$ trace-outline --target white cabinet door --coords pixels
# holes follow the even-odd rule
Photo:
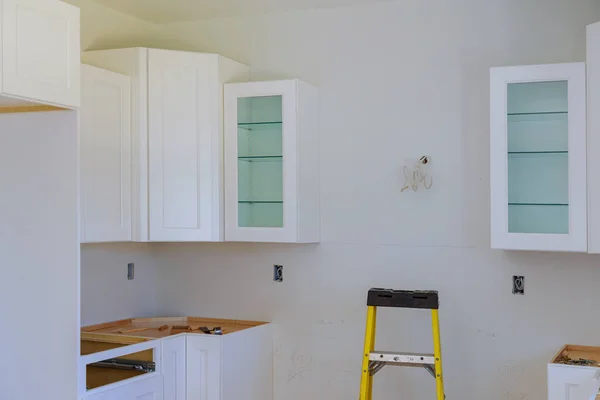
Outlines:
[[[131,383],[125,383],[113,389],[89,396],[83,398],[87,400],[163,400],[163,379],[162,375],[158,375],[151,378],[141,380]]]
[[[227,241],[285,242],[319,242],[318,113],[316,89],[297,80],[225,84],[225,237]]]
[[[186,400],[186,336],[178,336],[176,337],[164,339],[162,343],[162,363],[164,382],[164,400]]]
[[[221,338],[216,336],[187,335],[187,400],[220,400],[221,386]]]
[[[219,170],[221,155],[212,142],[220,139],[219,126],[219,94],[221,89],[218,80],[218,63],[215,55],[178,52],[150,49],[149,55],[149,201],[150,241],[219,241],[219,216],[220,204],[214,200],[219,198]]]
[[[79,8],[57,0],[2,0],[2,91],[7,94],[59,105],[78,107],[80,103],[80,23]]]
[[[130,83],[129,77],[87,65],[82,65],[82,91],[80,156],[82,169],[81,176],[81,202],[82,242],[115,242],[132,240],[131,185],[131,148]]]
[[[550,364],[548,367],[548,400],[594,400],[598,391],[599,384],[598,379],[600,373],[598,368]]]
[[[492,68],[491,73],[491,141],[491,248],[519,250],[563,251],[587,252],[586,113],[585,66],[581,63]]]

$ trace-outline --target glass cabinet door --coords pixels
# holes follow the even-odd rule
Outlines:
[[[491,74],[491,165],[492,247],[506,249],[573,251],[585,251],[587,247],[586,216],[586,185],[585,70],[582,64],[556,64],[535,66],[494,68]]]
[[[238,227],[277,227],[282,228],[284,223],[283,202],[283,143],[282,95],[268,96],[241,97],[237,99],[237,156],[238,172],[237,176],[238,196]]]
[[[508,135],[507,139],[508,175],[508,233],[519,233],[569,234],[568,137],[568,81],[563,81],[547,82],[509,83],[507,93],[507,117]]]

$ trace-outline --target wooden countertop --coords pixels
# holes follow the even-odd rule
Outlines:
[[[153,339],[157,339],[181,333],[192,333],[205,334],[198,328],[206,327],[212,330],[216,327],[220,327],[225,335],[237,332],[246,329],[265,324],[268,322],[219,319],[192,317],[165,317],[163,318],[139,318],[127,319],[84,327],[81,329],[82,333],[82,339],[87,339],[91,340],[115,336],[119,336],[118,342],[122,342],[124,338],[131,338],[133,343]],[[182,327],[189,327],[186,330]]]

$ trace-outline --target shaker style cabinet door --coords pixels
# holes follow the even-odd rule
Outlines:
[[[2,0],[2,91],[7,94],[45,103],[71,107],[80,107],[80,8],[55,0]]]
[[[215,191],[220,190],[219,173],[221,154],[216,152],[212,142],[220,139],[219,102],[221,86],[218,81],[217,65],[212,54],[199,54],[149,49],[148,79],[149,178],[149,241],[219,241],[219,206],[215,200]]]
[[[87,65],[82,65],[82,105],[80,114],[81,202],[81,242],[119,242],[132,240],[131,188],[131,126],[130,103],[130,77]]]
[[[110,390],[105,391],[97,394],[85,397],[84,400],[163,400],[163,379],[162,375],[157,375],[157,376],[150,378],[137,381],[133,383],[127,383]]]
[[[187,355],[187,400],[221,400],[221,342],[220,337],[215,336],[187,335],[187,347],[186,351]]]
[[[164,392],[164,400],[186,400],[186,336],[179,336],[163,339],[162,348],[162,363],[164,382],[163,380]]]
[[[225,237],[226,241],[307,243],[319,241],[318,115],[317,89],[297,80],[225,84]]]
[[[491,75],[490,143],[491,147],[491,246],[498,249],[587,252],[587,237],[586,128],[586,114],[585,65],[581,63],[492,68]]]

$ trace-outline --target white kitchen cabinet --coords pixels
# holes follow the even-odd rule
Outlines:
[[[548,400],[592,400],[597,399],[598,391],[600,387],[600,369],[595,365],[571,365],[563,363],[565,359],[577,360],[581,359],[592,360],[596,361],[600,360],[600,348],[596,347],[586,346],[566,345],[560,350],[548,364],[547,371]]]
[[[586,96],[585,65],[581,63],[544,65],[492,68],[491,75],[490,143],[491,147],[491,246],[498,249],[587,252],[586,115]]]
[[[221,400],[221,378],[222,374],[221,353],[221,337],[217,336],[187,335],[187,359],[186,363],[187,367],[187,400]]]
[[[319,189],[318,102],[317,90],[309,85],[297,80],[225,84],[225,241],[310,243],[320,241]]]
[[[130,77],[87,65],[81,65],[82,81],[82,94],[80,118],[81,196],[81,241],[85,243],[94,242],[119,242],[132,240],[132,218],[131,201],[132,191],[131,168],[131,118]]]
[[[84,400],[125,400],[136,399],[131,394],[155,394],[139,384],[157,376],[161,378],[161,400],[273,400],[273,335],[271,325],[265,322],[199,318],[195,317],[168,317],[164,318],[146,318],[115,321],[83,328],[81,333],[82,353],[79,364],[79,397]],[[144,375],[132,376],[119,374],[109,368],[94,369],[95,363],[118,358],[151,361],[147,353],[149,349],[153,350],[154,371]],[[201,326],[213,330],[217,327],[221,327],[222,335],[201,333]],[[128,332],[144,326],[144,331]],[[175,326],[184,326],[184,329],[175,329]],[[111,348],[115,343],[123,346]],[[153,390],[160,387],[153,383]],[[166,325],[168,329],[158,330]]]
[[[125,383],[112,389],[96,394],[84,397],[88,400],[163,400],[163,378],[160,374],[155,376],[129,383]]]
[[[75,108],[80,105],[80,78],[79,74],[80,58],[80,17],[78,8],[60,1],[50,0],[3,0],[1,6],[2,37],[1,92],[9,97],[0,99],[0,107],[20,106],[35,103],[51,104],[62,107]]]
[[[132,80],[132,177],[133,241],[222,241],[224,219],[223,204],[223,169],[221,156],[223,149],[223,82],[247,81],[249,72],[246,66],[217,55],[139,48],[87,52],[83,54],[83,62],[130,76]]]
[[[186,370],[187,366],[186,361],[186,335],[180,335],[164,339],[162,345],[162,363],[164,382],[163,380],[164,394],[164,400],[187,400],[186,387]]]

